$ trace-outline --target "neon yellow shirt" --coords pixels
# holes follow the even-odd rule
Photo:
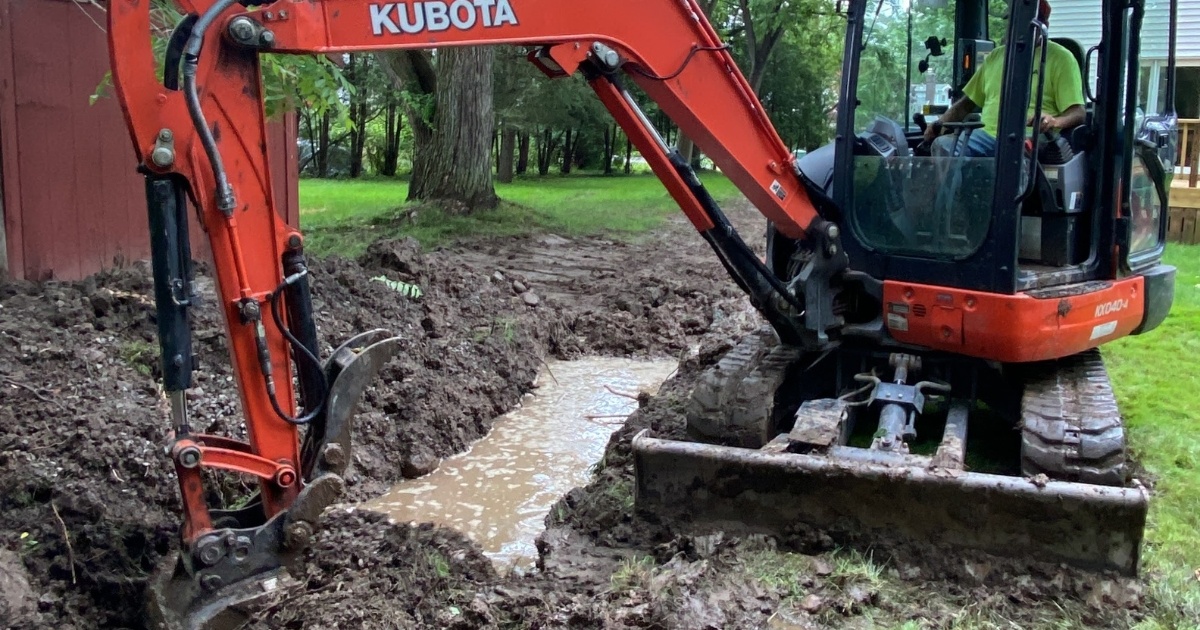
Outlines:
[[[1084,105],[1082,81],[1079,65],[1072,53],[1061,45],[1051,41],[1047,50],[1046,67],[1046,78],[1043,97],[1043,113],[1057,117],[1074,105]],[[964,88],[964,94],[981,107],[981,116],[985,131],[996,138],[997,132],[1000,98],[1004,73],[1005,46],[1001,45],[990,52],[981,66]],[[1037,67],[1040,63],[1041,51],[1040,46],[1034,53],[1034,66],[1027,120],[1035,114],[1037,90]]]

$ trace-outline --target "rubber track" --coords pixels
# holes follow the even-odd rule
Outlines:
[[[1123,423],[1102,358],[1098,350],[1089,350],[1074,356],[1040,365],[1027,374],[1022,402],[1022,442],[1021,457],[1023,474],[1031,476],[1041,473],[1055,480],[1083,482],[1109,486],[1122,486],[1126,476],[1125,437]]]
[[[802,355],[799,350],[780,344],[772,331],[765,329],[744,337],[714,366],[703,374],[694,388],[686,407],[687,430],[690,437],[699,441],[750,448],[760,448],[773,438],[776,429],[773,414],[776,391],[785,379],[788,367]]]

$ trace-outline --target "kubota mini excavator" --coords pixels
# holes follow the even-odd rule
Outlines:
[[[365,331],[320,360],[301,233],[279,219],[273,198],[260,79],[259,53],[309,54],[469,45],[520,45],[550,78],[582,74],[769,326],[739,341],[694,389],[687,415],[688,440],[640,434],[634,440],[638,506],[695,526],[780,530],[798,524],[943,543],[1136,573],[1148,493],[1128,480],[1124,431],[1097,347],[1159,326],[1173,302],[1174,269],[1161,263],[1177,138],[1174,114],[1142,117],[1137,106],[1144,6],[1142,0],[1093,0],[1103,20],[1097,43],[1087,51],[1068,39],[1085,79],[1087,119],[1081,126],[1049,136],[1026,128],[1027,105],[1043,94],[1046,24],[1037,18],[1037,0],[1010,0],[1006,31],[990,34],[988,0],[934,0],[895,6],[912,11],[953,2],[951,33],[920,33],[933,57],[953,37],[949,76],[936,77],[956,96],[989,50],[1004,55],[1006,71],[994,158],[934,157],[922,137],[925,111],[908,120],[909,105],[872,109],[882,88],[860,80],[881,0],[849,0],[835,142],[797,160],[781,140],[732,56],[694,0],[421,0],[172,0],[183,15],[159,61],[153,57],[147,0],[110,0],[108,23],[112,77],[146,184],[162,363],[175,436],[170,448],[184,504],[177,559],[152,584],[148,602],[156,620],[169,626],[215,627],[239,618],[238,605],[264,592],[307,546],[324,508],[337,498],[350,457],[351,420],[359,395],[396,350],[397,339],[382,331]],[[208,237],[248,440],[195,433],[189,424],[184,391],[191,383],[189,204],[194,204]],[[627,79],[640,87],[720,168],[769,222],[766,262],[754,256],[685,161],[660,136],[624,86]],[[204,471],[234,471],[260,480],[252,502],[236,509],[206,503]],[[1167,112],[1174,94],[1175,0],[1170,1]],[[946,130],[966,134],[980,122],[946,123]],[[909,89],[910,51],[902,84]]]

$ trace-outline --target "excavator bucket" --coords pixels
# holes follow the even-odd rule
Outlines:
[[[146,602],[147,625],[158,630],[232,630],[248,624],[258,603],[281,586],[281,581],[295,573],[314,534],[318,531],[321,512],[340,498],[344,489],[343,475],[350,461],[353,418],[362,394],[400,347],[401,339],[380,329],[361,333],[338,347],[323,365],[323,374],[329,384],[329,398],[319,417],[305,437],[305,487],[290,507],[262,523],[262,503],[257,495],[238,510],[213,511],[216,529],[197,542],[194,555],[175,552],[167,556],[149,580]]]
[[[1031,371],[1020,398],[1023,416],[1022,473],[968,471],[967,440],[968,415],[979,407],[968,400],[946,396],[944,428],[925,442],[924,455],[911,454],[903,438],[913,436],[914,420],[925,407],[925,391],[949,391],[949,386],[930,382],[905,385],[906,376],[920,364],[914,356],[892,355],[897,377],[890,381],[859,374],[871,397],[813,398],[786,409],[794,422],[773,436],[766,428],[778,422],[778,392],[789,387],[784,376],[798,360],[794,349],[772,344],[768,336],[749,336],[697,382],[688,403],[688,439],[665,439],[645,430],[633,438],[636,507],[684,531],[782,534],[805,525],[852,544],[912,544],[975,550],[999,556],[1063,563],[1086,570],[1136,575],[1148,506],[1148,491],[1124,483],[1124,436],[1097,356],[1089,353]],[[865,419],[870,445],[851,446],[852,425]],[[1074,415],[1053,416],[1059,408],[1073,410]]]

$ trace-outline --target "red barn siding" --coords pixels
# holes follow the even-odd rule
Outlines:
[[[128,134],[118,103],[109,97],[90,105],[88,100],[108,69],[103,11],[68,0],[0,0],[0,156],[3,168],[4,214],[10,275],[32,280],[81,278],[101,270],[149,256],[143,179],[136,172]],[[294,226],[298,222],[296,129],[293,115],[281,123],[272,125],[269,146],[280,213]],[[197,258],[206,258],[203,233],[193,221],[194,251]]]

